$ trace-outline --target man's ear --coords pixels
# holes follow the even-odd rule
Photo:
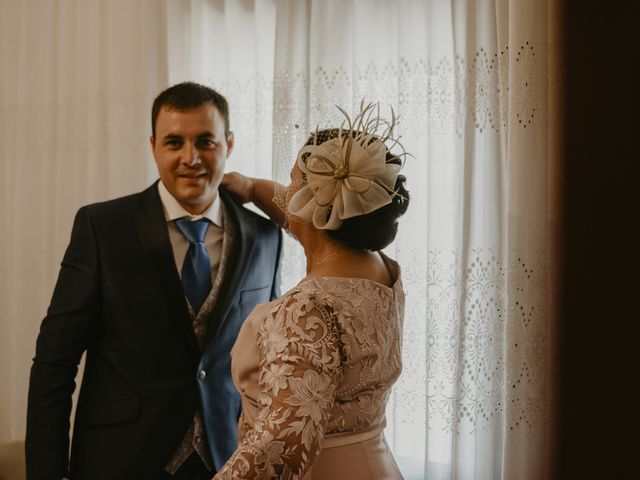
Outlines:
[[[227,158],[229,157],[233,149],[234,143],[234,135],[232,131],[230,131],[226,133],[227,151]]]
[[[149,139],[150,140],[150,144],[152,151],[154,150],[155,146],[155,140],[153,135],[151,135]]]

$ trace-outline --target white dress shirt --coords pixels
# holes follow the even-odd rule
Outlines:
[[[181,278],[182,272],[182,268],[189,246],[189,242],[175,224],[174,220],[186,217],[193,221],[203,218],[208,218],[211,222],[205,237],[205,247],[209,255],[212,266],[212,281],[215,280],[215,276],[217,272],[221,256],[223,235],[223,215],[219,195],[216,198],[212,204],[201,215],[193,215],[184,209],[165,187],[162,181],[158,181],[158,187],[159,193],[167,223],[169,236],[178,272]]]

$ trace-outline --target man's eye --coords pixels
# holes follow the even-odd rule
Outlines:
[[[210,139],[199,139],[197,143],[198,147],[201,148],[213,148],[216,146],[216,142],[214,140]]]
[[[179,148],[181,145],[181,141],[177,140],[167,140],[164,144],[170,148]]]

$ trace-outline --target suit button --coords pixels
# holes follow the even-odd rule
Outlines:
[[[198,379],[202,381],[203,380],[206,378],[207,374],[205,370],[200,370],[198,373]]]

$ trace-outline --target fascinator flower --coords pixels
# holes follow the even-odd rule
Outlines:
[[[374,104],[362,105],[360,113],[352,122],[346,112],[338,107],[345,117],[348,125],[348,129],[340,128],[337,136],[318,145],[315,141],[316,133],[313,144],[304,146],[298,153],[297,164],[307,178],[307,184],[299,190],[291,197],[288,207],[288,212],[299,218],[312,222],[315,228],[333,230],[338,229],[346,219],[370,213],[390,203],[395,195],[395,183],[402,165],[398,163],[387,163],[387,154],[390,149],[385,144],[391,137],[397,121],[392,109],[392,121],[388,122],[380,118],[378,110]],[[384,132],[377,134],[380,127],[384,127]]]

